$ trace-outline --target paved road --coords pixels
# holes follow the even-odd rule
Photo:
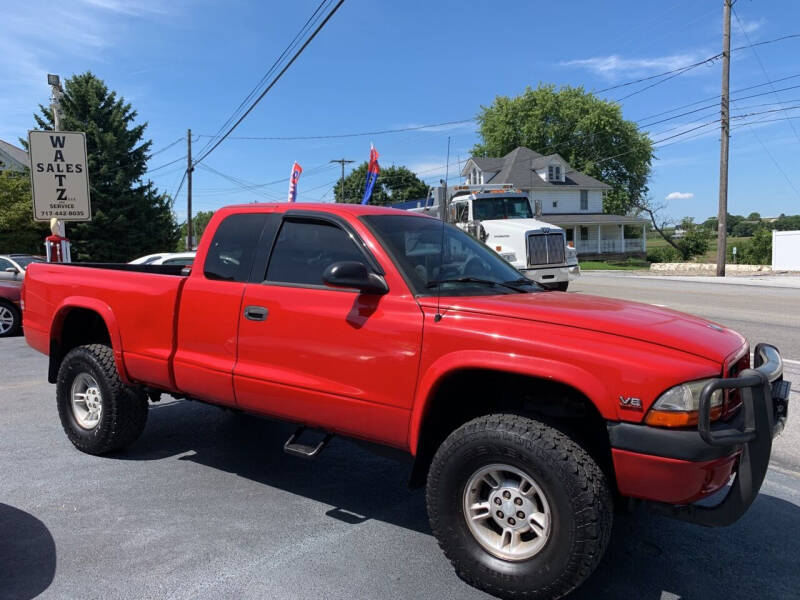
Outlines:
[[[0,599],[52,598],[285,599],[488,599],[456,578],[429,531],[422,492],[406,490],[408,465],[377,456],[349,442],[336,439],[317,461],[309,462],[282,454],[281,446],[292,428],[262,420],[239,417],[213,407],[184,401],[166,401],[152,406],[144,436],[126,451],[100,459],[75,451],[62,432],[55,409],[53,387],[45,383],[46,359],[29,349],[20,337],[0,341]],[[573,598],[580,600],[636,600],[782,598],[796,597],[800,582],[796,561],[800,548],[800,474],[775,465],[751,511],[734,526],[721,530],[699,529],[644,512],[616,518],[610,550],[597,572]],[[770,340],[771,331],[762,334],[742,307],[736,319],[753,327],[747,334]],[[604,281],[585,278],[576,289],[600,288]],[[684,293],[661,292],[663,303],[672,303]]]
[[[752,348],[757,342],[768,342],[778,346],[785,360],[785,377],[793,382],[789,423],[783,435],[776,440],[773,455],[773,463],[800,473],[800,420],[797,408],[800,404],[800,288],[779,287],[769,278],[763,286],[754,285],[755,278],[745,278],[737,285],[737,278],[727,278],[727,283],[713,283],[702,277],[640,277],[629,273],[587,272],[570,286],[570,290],[577,293],[588,293],[661,305],[707,318],[737,330],[747,338]],[[782,281],[795,279],[790,277]]]

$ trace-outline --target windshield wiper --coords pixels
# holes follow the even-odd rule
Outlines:
[[[512,285],[516,282],[502,282],[466,276],[465,277],[453,278],[429,282],[426,287],[431,288],[436,287],[444,283],[474,283],[492,286],[493,287],[504,287],[519,293],[527,293],[515,285]]]

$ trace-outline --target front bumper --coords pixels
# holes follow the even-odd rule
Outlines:
[[[742,371],[736,378],[720,378],[710,381],[702,390],[699,402],[699,421],[697,430],[672,430],[627,423],[609,424],[612,453],[619,489],[622,494],[647,500],[652,509],[671,517],[707,526],[726,526],[738,520],[748,509],[757,496],[768,468],[773,438],[784,428],[788,412],[789,382],[783,380],[783,365],[778,349],[766,344],[760,344],[756,346],[754,368]],[[710,395],[717,389],[740,389],[742,405],[736,418],[726,423],[710,423]],[[725,498],[714,506],[691,504],[723,488],[733,473],[735,476]]]
[[[577,265],[572,265],[568,267],[568,270],[569,280],[572,281],[576,279],[580,276],[580,269],[579,265],[575,264]]]
[[[525,267],[518,268],[522,274],[527,278],[541,284],[550,284],[566,282],[570,281],[570,267],[562,265],[551,267],[546,266],[529,268]]]

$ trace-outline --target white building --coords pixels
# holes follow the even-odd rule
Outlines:
[[[772,266],[773,270],[781,270],[800,271],[800,231],[779,231],[773,230],[772,247]]]
[[[22,149],[0,139],[0,171],[8,170],[15,171],[23,171],[30,166],[28,153]]]
[[[529,193],[532,199],[541,201],[543,220],[565,229],[568,242],[573,242],[579,255],[585,258],[595,255],[621,254],[642,255],[646,252],[646,220],[639,217],[603,214],[603,196],[611,187],[597,179],[575,170],[558,154],[544,156],[525,147],[518,147],[501,158],[472,157],[468,160],[461,172],[466,184],[511,184]]]

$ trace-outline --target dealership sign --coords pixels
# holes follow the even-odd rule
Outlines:
[[[91,211],[85,134],[81,132],[29,131],[29,151],[31,163],[31,172],[34,220],[39,221],[50,221],[53,217],[63,221],[91,221]]]

